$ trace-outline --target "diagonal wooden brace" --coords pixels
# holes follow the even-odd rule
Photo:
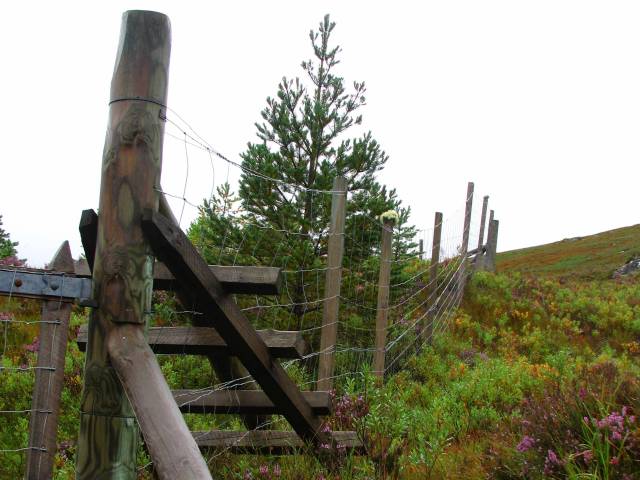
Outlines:
[[[215,318],[212,324],[230,348],[234,355],[238,357],[263,390],[301,438],[317,443],[330,443],[330,439],[320,431],[321,421],[314,415],[311,407],[299,389],[279,363],[272,357],[265,344],[233,299],[231,295],[227,294],[196,249],[180,228],[161,215],[151,210],[144,210],[142,222],[142,229],[154,253],[169,269],[178,282],[190,290],[197,299],[199,304],[211,314],[209,318]]]

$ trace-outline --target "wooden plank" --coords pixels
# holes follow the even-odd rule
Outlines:
[[[162,452],[161,456],[156,455],[152,456],[155,472],[161,472],[160,479],[211,479],[210,472],[199,451],[196,443],[190,433],[167,385],[162,372],[154,354],[148,346],[142,329],[133,324],[120,324],[110,331],[107,341],[109,354],[116,372],[136,413],[136,418],[142,430],[147,448],[155,454]]]
[[[168,220],[152,210],[146,210],[143,215],[142,226],[148,240],[157,256],[166,264],[177,280],[194,295],[215,321],[215,327],[225,341],[299,435],[307,441],[326,442],[325,436],[320,430],[321,424],[298,388],[278,362],[273,359],[264,343],[233,299],[231,295],[226,294],[214,275],[185,234]]]
[[[209,267],[220,283],[225,291],[229,293],[242,294],[275,295],[279,294],[282,282],[282,278],[281,269],[277,267],[247,266],[227,266],[211,265]],[[161,263],[156,263],[154,270],[154,288],[161,290],[177,290],[177,285],[175,279],[166,266]]]
[[[263,391],[255,390],[222,390],[216,391],[190,390],[172,390],[174,398],[182,413],[203,413],[263,415],[282,414]],[[301,393],[311,407],[314,415],[330,415],[332,407],[332,401],[328,392],[306,391]]]
[[[222,338],[214,328],[204,327],[151,327],[148,334],[148,343],[152,350],[157,354],[222,355],[220,354],[231,355],[232,353]],[[307,346],[302,337],[302,333],[295,331],[279,331],[268,329],[270,330],[257,330],[258,334],[266,344],[273,357],[278,358],[302,358],[306,352]],[[85,351],[87,338],[87,325],[82,325],[79,330],[77,340],[80,351]]]
[[[25,480],[52,479],[54,461],[57,450],[57,429],[64,375],[65,357],[70,316],[72,305],[55,299],[42,302],[42,309],[38,352],[32,403],[31,407],[33,411],[30,416],[29,443]],[[57,251],[48,267],[57,271],[73,273],[73,260],[68,242],[65,241]]]
[[[344,245],[344,233],[346,214],[347,183],[345,177],[336,177],[333,184],[331,221],[328,244],[328,253],[327,270],[325,278],[325,297],[323,311],[320,351],[318,370],[317,390],[328,391],[333,388],[333,380],[335,360],[334,352],[337,339],[342,271],[342,264]]]
[[[294,431],[267,431],[263,430],[245,431],[230,431],[214,430],[206,431],[191,432],[200,449],[220,449],[240,454],[263,454],[280,455],[305,453],[306,445]],[[329,434],[332,444],[355,454],[365,454],[365,449],[356,432],[350,431],[336,431]]]
[[[380,263],[378,287],[377,310],[376,323],[375,346],[373,370],[373,374],[380,379],[383,378],[385,369],[385,351],[387,331],[390,285],[391,260],[393,228],[395,222],[392,220],[385,220],[382,226],[382,238],[380,258]]]
[[[282,278],[281,268],[275,267],[229,266],[209,265],[209,267],[222,285],[225,291],[229,293],[242,294],[276,295],[280,293]],[[154,266],[154,280],[153,287],[155,290],[176,291],[180,287],[165,265],[157,261]],[[86,260],[81,260],[76,263],[75,273],[78,278],[91,278],[91,270]]]
[[[157,210],[159,201],[157,189],[160,180],[169,70],[170,44],[170,21],[164,14],[146,11],[129,11],[124,13],[111,85],[109,116],[102,162],[97,236],[93,274],[93,299],[99,303],[90,316],[82,398],[80,404],[80,428],[76,458],[76,476],[77,480],[110,479],[133,479],[137,478],[138,420],[159,479],[212,478],[189,432],[144,338],[145,325],[150,315],[153,286],[153,255],[140,226],[141,212],[145,209]]]

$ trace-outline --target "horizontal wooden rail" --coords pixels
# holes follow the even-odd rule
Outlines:
[[[282,414],[263,391],[255,390],[225,390],[213,391],[191,390],[172,390],[174,398],[182,413],[207,413],[230,414],[254,414],[259,415]],[[315,415],[330,415],[332,407],[331,397],[328,392],[310,391],[301,392]]]
[[[222,338],[215,329],[207,327],[154,327],[149,329],[148,343],[155,354],[217,355],[222,354],[232,355],[232,353]],[[277,358],[302,358],[306,352],[307,347],[300,332],[294,331],[259,330],[258,334],[262,339],[273,356]],[[88,326],[84,325],[79,328],[77,340],[80,351],[85,351],[87,339]]]
[[[282,278],[281,269],[276,267],[232,266],[225,266],[211,265],[210,268],[227,293],[242,294],[276,295],[280,293]],[[176,281],[164,264],[156,262],[154,269],[154,289],[172,291],[178,288]],[[76,263],[75,270],[76,277],[83,278],[91,278],[91,271],[86,261],[82,260]]]
[[[272,431],[268,430],[238,431],[225,431],[216,430],[205,432],[191,432],[197,443],[201,449],[210,448],[218,448],[227,450],[233,453],[251,453],[280,455],[300,453],[301,449],[305,448],[305,445],[298,435],[291,431]],[[363,444],[354,431],[337,431],[330,434],[333,444],[345,449],[354,453],[364,453]]]

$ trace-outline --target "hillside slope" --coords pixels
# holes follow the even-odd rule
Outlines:
[[[505,273],[518,272],[528,275],[559,277],[579,277],[587,279],[600,279],[609,278],[614,270],[622,265],[635,256],[640,256],[640,224],[603,232],[593,235],[568,239],[548,244],[500,253],[497,257],[497,268],[499,272]]]

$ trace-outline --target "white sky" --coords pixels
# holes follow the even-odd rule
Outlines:
[[[300,61],[312,57],[307,34],[328,12],[337,23],[334,38],[344,48],[338,72],[349,82],[365,80],[369,89],[363,122],[391,157],[379,180],[397,188],[402,199],[413,208],[413,221],[421,228],[432,226],[434,210],[453,212],[463,206],[467,180],[476,182],[474,217],[478,216],[482,195],[487,194],[500,222],[499,250],[518,248],[638,223],[638,189],[640,142],[640,2],[545,1],[527,2],[505,1],[405,2],[339,1],[174,2],[148,1],[72,2],[11,2],[3,5],[0,33],[2,47],[0,213],[13,241],[20,241],[19,254],[37,267],[49,260],[62,240],[70,239],[74,256],[81,253],[77,226],[82,208],[97,208],[100,166],[108,109],[108,95],[122,12],[129,9],[153,9],[170,15],[173,33],[169,104],[218,150],[235,159],[255,137],[254,124],[281,77],[302,75]],[[180,194],[184,180],[184,148],[167,140],[163,170],[163,189]],[[204,158],[193,153],[188,197],[199,203],[211,187],[211,174],[203,170]],[[183,227],[196,211],[185,209]],[[227,174],[218,163],[216,182]]]

